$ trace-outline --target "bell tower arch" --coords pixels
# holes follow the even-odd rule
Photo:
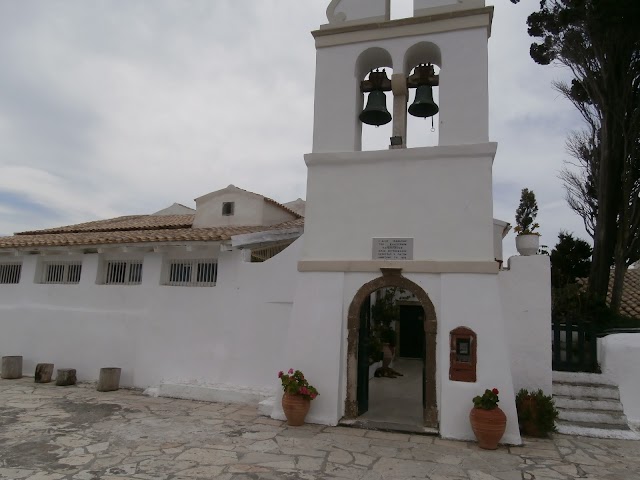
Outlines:
[[[362,72],[362,56],[367,59],[376,58],[375,52],[385,51],[385,61],[367,62],[369,69],[394,65],[393,89],[385,92],[395,97],[393,117],[394,136],[403,136],[401,146],[406,146],[406,121],[402,102],[407,100],[408,92],[405,83],[412,69],[422,64],[434,64],[441,69],[439,81],[430,85],[439,92],[439,111],[434,118],[439,137],[438,145],[452,145],[488,142],[488,43],[493,10],[484,6],[484,0],[414,0],[415,16],[405,19],[379,22],[381,18],[389,18],[385,0],[345,0],[334,3],[334,13],[328,17],[334,20],[313,33],[317,49],[313,153],[360,151],[362,124],[358,117],[364,107],[361,103],[362,88],[360,84],[367,72]]]

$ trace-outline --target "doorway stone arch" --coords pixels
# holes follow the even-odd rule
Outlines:
[[[381,268],[382,276],[375,279],[363,285],[356,293],[349,307],[348,314],[347,377],[347,394],[345,402],[345,416],[349,418],[356,418],[358,414],[357,386],[358,382],[358,347],[360,324],[360,310],[366,298],[379,289],[389,287],[399,287],[413,293],[418,300],[424,311],[425,350],[425,367],[424,404],[423,417],[425,427],[438,428],[438,415],[436,393],[436,347],[437,321],[434,306],[426,292],[417,284],[402,276],[402,269],[391,269]]]

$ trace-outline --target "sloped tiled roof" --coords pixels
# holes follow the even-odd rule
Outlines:
[[[209,241],[228,241],[232,236],[263,231],[299,228],[304,226],[304,218],[274,200],[263,197],[268,201],[290,212],[296,219],[270,226],[226,226],[203,228],[192,228],[195,214],[167,215],[131,215],[53,228],[21,232],[9,237],[0,237],[0,248],[23,248],[85,246],[120,244]]]
[[[20,232],[15,235],[33,235],[63,233],[100,232],[108,232],[134,230],[177,229],[184,228],[189,228],[193,225],[194,214],[187,214],[185,215],[166,215],[162,216],[148,215],[144,215],[124,216],[111,219],[88,222],[72,225],[40,230]]]
[[[621,303],[620,313],[626,316],[632,317],[640,319],[640,269],[629,269],[626,273],[625,278]],[[608,298],[610,301],[611,295],[611,290],[613,286],[614,273],[612,270],[609,281],[609,293]]]
[[[234,235],[299,227],[304,225],[304,218],[269,226],[231,226],[207,228],[180,228],[175,226],[175,221],[165,228],[148,228],[147,216],[140,216],[139,220],[141,228],[117,228],[118,222],[107,220],[103,221],[105,228],[99,231],[98,222],[89,222],[94,225],[84,224],[79,224],[86,227],[83,231],[78,225],[37,232],[30,234],[23,233],[9,237],[0,237],[0,248],[25,248],[79,246],[171,242],[214,241],[223,241],[228,240]],[[119,217],[128,219],[124,222],[131,227],[136,223],[131,217]]]

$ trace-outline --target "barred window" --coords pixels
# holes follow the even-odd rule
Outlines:
[[[82,263],[79,261],[48,261],[43,263],[41,283],[46,284],[78,284],[80,281],[82,267]]]
[[[0,284],[18,284],[20,281],[22,264],[13,262],[14,263],[0,263]]]
[[[105,261],[104,265],[102,283],[106,285],[137,285],[141,284],[142,276],[143,261],[138,259],[139,260],[109,260]]]
[[[213,259],[176,259],[169,260],[164,273],[163,284],[174,286],[185,286],[196,287],[215,286],[217,279],[217,261]]]

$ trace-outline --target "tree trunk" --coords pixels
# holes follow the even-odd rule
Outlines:
[[[601,131],[601,143],[598,185],[598,211],[594,241],[593,256],[589,281],[589,294],[596,300],[605,302],[608,289],[611,261],[613,256],[616,241],[617,223],[620,201],[620,185],[622,170],[621,166],[622,160],[618,154],[617,142],[612,133],[611,127],[614,120],[608,115],[604,115]]]
[[[616,257],[614,279],[612,288],[611,293],[611,299],[610,306],[611,310],[615,313],[619,313],[621,305],[624,283],[625,276],[627,269],[626,260],[623,257],[621,263]]]

